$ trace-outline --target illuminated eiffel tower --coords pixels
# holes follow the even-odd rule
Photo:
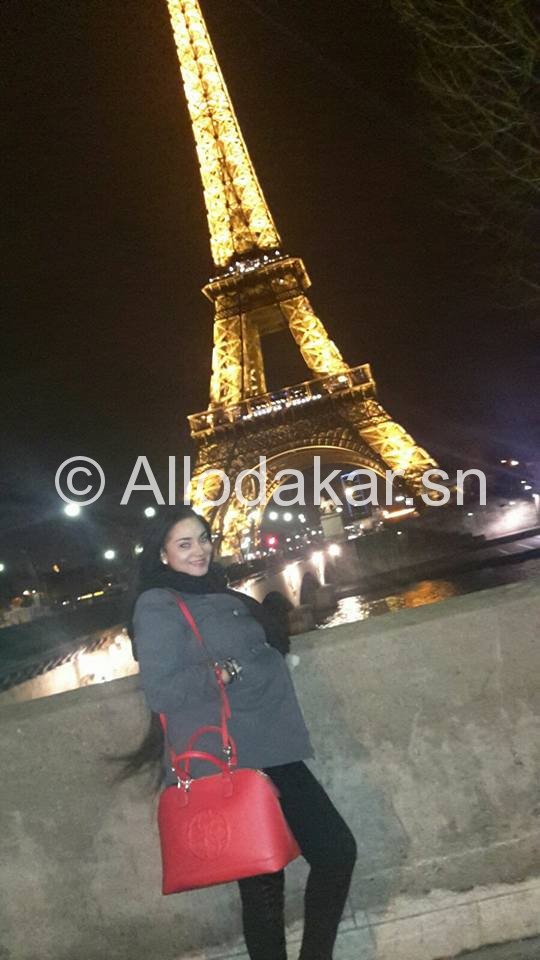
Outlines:
[[[316,315],[305,293],[311,284],[302,260],[282,254],[280,238],[258,182],[197,0],[167,0],[193,129],[204,191],[213,260],[218,272],[202,290],[215,307],[213,359],[208,410],[188,417],[197,452],[191,489],[195,507],[202,501],[195,493],[197,478],[206,471],[225,471],[233,489],[239,471],[258,467],[260,454],[267,456],[268,498],[277,490],[276,472],[285,468],[306,469],[319,454],[322,462],[370,468],[382,476],[388,470],[402,470],[411,496],[422,492],[422,472],[437,465],[389,415],[377,401],[375,383],[368,364],[350,367]],[[288,327],[311,375],[307,381],[269,393],[266,387],[261,338]],[[204,511],[221,535],[221,553],[238,553],[241,538],[258,524],[265,505],[254,511],[234,497]],[[210,472],[200,484],[206,498],[218,500],[222,489],[218,474]],[[256,497],[252,478],[247,477],[241,489],[245,498]]]

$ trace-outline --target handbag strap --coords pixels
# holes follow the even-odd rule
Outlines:
[[[231,770],[228,764],[214,755],[204,751],[200,751],[190,750],[175,756],[175,773],[179,779],[191,779],[190,774],[190,765],[192,760],[200,759],[213,764],[219,768],[222,773],[226,774],[230,774]]]
[[[190,747],[198,736],[212,729],[220,732],[223,752],[228,762],[236,763],[236,749],[228,730],[227,721],[231,715],[230,703],[225,689],[225,685],[221,676],[221,667],[211,657],[198,627],[191,612],[181,597],[170,591],[182,614],[189,625],[199,645],[207,654],[218,686],[220,697],[220,722],[219,727],[201,727],[190,737]],[[167,730],[167,719],[165,713],[160,713],[160,720],[167,744],[168,743]],[[169,743],[169,753],[174,766],[176,763],[177,757]]]

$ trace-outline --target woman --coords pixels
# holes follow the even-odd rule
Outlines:
[[[171,509],[157,524],[144,550],[133,618],[133,635],[145,697],[154,717],[149,738],[130,764],[132,771],[148,760],[148,746],[161,756],[167,785],[176,782],[156,721],[158,712],[167,715],[169,741],[176,752],[181,752],[197,727],[219,723],[220,703],[218,689],[208,655],[201,649],[177,605],[174,594],[179,594],[188,606],[214,662],[220,665],[232,712],[229,729],[237,745],[239,767],[263,768],[279,789],[283,812],[306,860],[311,866],[305,897],[305,924],[300,960],[330,960],[356,857],[355,840],[323,789],[303,761],[314,754],[283,655],[287,648],[282,633],[274,627],[263,607],[247,596],[227,589],[224,573],[212,560],[211,531],[206,521],[187,506]],[[239,880],[245,941],[251,960],[286,960],[284,921],[284,872]],[[207,734],[196,748],[219,754],[218,744]],[[208,767],[201,763],[192,769],[195,776],[208,774]]]

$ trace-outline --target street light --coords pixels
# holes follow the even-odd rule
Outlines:
[[[147,518],[151,518],[155,516],[156,514],[156,510],[154,507],[150,506],[145,508],[144,513],[144,514]]]
[[[114,560],[116,556],[116,551],[112,549],[109,549],[105,550],[103,555],[105,560]]]
[[[141,544],[136,544],[134,548],[134,553],[135,555],[139,555],[143,552],[144,548]]]
[[[4,572],[6,568],[4,563],[0,563],[0,573]]]
[[[81,512],[81,508],[78,504],[74,503],[68,503],[64,508],[64,513],[69,517],[74,518],[79,516]]]

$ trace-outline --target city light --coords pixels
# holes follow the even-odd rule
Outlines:
[[[283,517],[284,521],[288,522],[292,521],[293,517],[292,513],[288,512],[283,513]]]
[[[340,546],[335,543],[331,543],[328,548],[328,553],[330,557],[335,557],[340,556],[342,551]]]
[[[68,503],[64,508],[64,513],[69,517],[73,518],[78,517],[81,513],[81,508],[78,504],[74,503]]]
[[[0,563],[0,573],[4,572],[6,568],[4,563]]]
[[[143,551],[144,549],[142,545],[138,544],[136,544],[134,548],[134,554],[136,555],[140,555]]]
[[[116,551],[112,549],[109,549],[105,550],[103,555],[105,560],[114,560],[116,556]]]
[[[103,596],[105,592],[104,590],[98,590],[100,591],[91,592],[78,596],[77,597],[77,601],[83,601],[91,599],[98,597]]]
[[[156,510],[154,507],[150,506],[145,508],[144,513],[144,514],[147,518],[151,518],[155,516],[156,514]]]
[[[274,511],[270,511],[269,515],[269,519],[273,521],[275,521],[277,520],[279,515],[278,515],[277,511],[273,510]]]
[[[417,513],[414,507],[409,507],[396,510],[383,510],[383,517],[386,519],[393,519]]]

